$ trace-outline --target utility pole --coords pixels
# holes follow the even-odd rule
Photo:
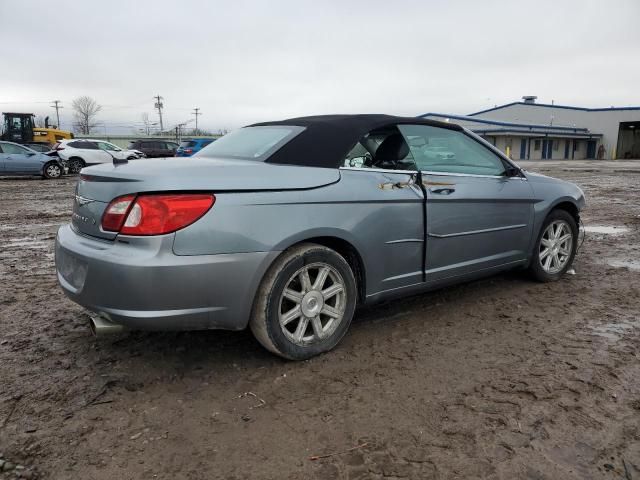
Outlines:
[[[161,134],[163,131],[163,122],[162,113],[163,105],[162,101],[163,99],[164,98],[159,95],[158,95],[153,98],[157,100],[154,106],[158,111],[159,116],[160,128]]]
[[[191,113],[194,115],[195,115],[195,134],[198,135],[198,116],[203,114],[199,112],[200,108],[194,108],[194,112]]]
[[[53,108],[55,108],[56,112],[57,122],[57,128],[60,129],[60,126],[59,109],[65,108],[60,105],[61,101],[59,100],[54,100],[53,103],[54,104],[50,106]]]

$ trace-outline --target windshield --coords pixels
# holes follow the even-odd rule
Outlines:
[[[304,127],[296,126],[266,126],[246,127],[239,129],[224,136],[209,145],[195,155],[199,157],[220,157],[264,161],[273,153],[294,137],[304,130]]]
[[[196,143],[195,141],[183,141],[180,143],[180,147],[184,148],[193,147],[197,144]]]

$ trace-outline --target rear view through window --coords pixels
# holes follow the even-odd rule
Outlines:
[[[304,130],[304,127],[296,126],[259,126],[255,127],[248,127],[242,128],[224,136],[211,144],[196,154],[199,157],[222,157],[264,161],[274,152],[294,137]]]

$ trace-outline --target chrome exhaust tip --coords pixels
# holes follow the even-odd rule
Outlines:
[[[117,334],[125,331],[125,327],[123,325],[117,324],[105,318],[99,314],[90,314],[89,317],[89,326],[92,333],[95,337],[101,337],[109,335]]]

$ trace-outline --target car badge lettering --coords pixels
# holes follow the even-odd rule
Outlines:
[[[94,218],[86,217],[88,216],[83,216],[79,214],[74,212],[72,215],[72,219],[78,222],[87,223],[91,223],[92,225],[96,225],[96,221]]]

